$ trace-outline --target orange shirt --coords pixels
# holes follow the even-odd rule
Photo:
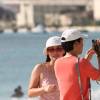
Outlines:
[[[63,57],[57,60],[56,59],[55,66],[55,74],[57,79],[60,92],[60,100],[83,100],[81,99],[80,90],[78,78],[78,75],[76,69],[77,58],[73,56],[69,56],[71,57]],[[85,100],[89,100],[88,90],[89,86],[89,78],[94,79],[92,80],[96,80],[100,75],[100,72],[92,66],[90,62],[88,60],[84,59],[80,59],[79,63],[80,77],[81,77],[82,89]]]

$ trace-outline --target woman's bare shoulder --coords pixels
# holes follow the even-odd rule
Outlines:
[[[41,72],[44,68],[46,65],[46,63],[39,63],[41,64],[36,64],[34,68],[33,67],[33,71],[37,71]]]

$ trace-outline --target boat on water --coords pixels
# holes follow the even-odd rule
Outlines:
[[[40,24],[38,25],[33,29],[32,28],[32,32],[37,33],[46,33],[48,31],[46,31],[44,26]]]

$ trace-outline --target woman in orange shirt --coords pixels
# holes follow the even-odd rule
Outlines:
[[[66,55],[65,56],[60,58],[56,60],[55,65],[55,74],[57,79],[60,92],[60,100],[89,100],[89,79],[96,80],[100,80],[100,70],[98,70],[88,61],[91,59],[91,55],[87,60],[86,58],[82,58],[82,59],[78,57],[82,52],[83,48],[83,36],[80,32],[79,30],[73,29],[68,29],[70,30],[65,30],[62,34],[61,39],[62,45],[66,53]],[[90,52],[94,52],[94,50],[92,49],[90,50],[89,50],[88,54],[93,54]],[[97,60],[100,61],[100,57],[96,52],[97,58]],[[97,44],[100,45],[100,40],[99,41],[98,39]]]

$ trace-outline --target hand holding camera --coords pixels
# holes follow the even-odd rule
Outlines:
[[[96,53],[98,58],[99,69],[100,71],[100,39],[96,40],[92,40],[92,44],[93,48],[94,49]],[[100,81],[96,81],[98,85],[99,84],[100,86]]]
[[[92,40],[92,44],[93,48],[95,51],[98,57],[100,57],[100,39],[96,40]]]

